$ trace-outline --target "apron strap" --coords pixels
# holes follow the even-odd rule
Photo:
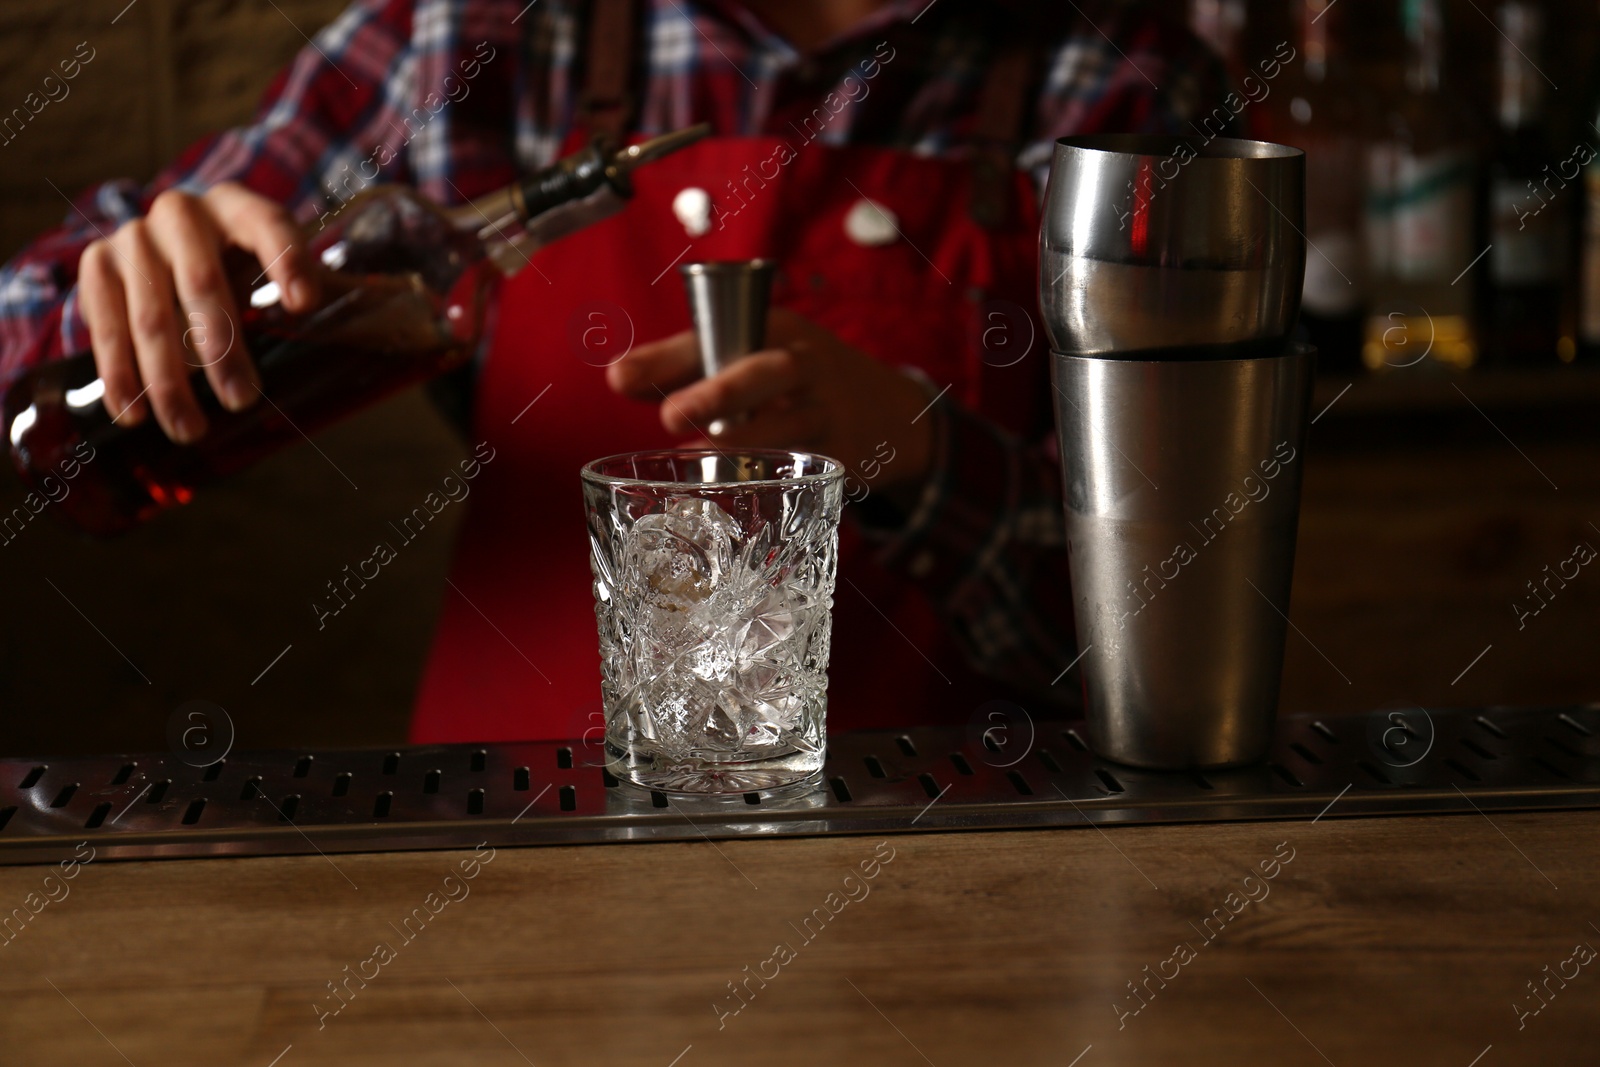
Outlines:
[[[1039,50],[1027,42],[1015,40],[1002,44],[985,77],[976,110],[975,141],[972,158],[973,184],[970,214],[975,222],[987,229],[1000,229],[1010,221],[1014,209],[1016,156],[1026,137]]]
[[[636,0],[591,0],[584,82],[578,105],[578,121],[590,134],[621,142],[631,132],[636,111],[634,58],[640,33]]]

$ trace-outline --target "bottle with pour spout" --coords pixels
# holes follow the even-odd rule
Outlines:
[[[378,186],[356,195],[307,246],[322,271],[323,302],[315,311],[292,315],[282,307],[276,282],[235,285],[246,293],[235,342],[246,345],[260,375],[261,397],[243,412],[228,411],[197,368],[189,381],[210,428],[201,441],[183,446],[167,438],[153,417],[133,426],[118,425],[107,409],[92,352],[34,366],[7,385],[0,411],[14,463],[26,481],[74,524],[96,536],[119,533],[190,499],[197,488],[231,474],[407,386],[448,371],[469,360],[481,338],[494,282],[523,268],[537,249],[620,210],[631,193],[631,171],[706,136],[710,127],[701,124],[623,148],[599,141],[512,186],[458,207],[441,208],[407,186]],[[229,272],[242,283],[261,274],[254,258],[240,255]],[[70,493],[60,494],[62,479],[71,479]]]

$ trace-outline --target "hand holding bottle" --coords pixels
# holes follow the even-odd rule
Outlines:
[[[104,402],[120,426],[138,425],[152,407],[163,432],[174,441],[190,445],[204,436],[208,424],[189,382],[191,372],[201,367],[221,402],[230,411],[242,411],[258,400],[259,378],[241,335],[241,322],[224,257],[231,247],[247,252],[266,267],[262,274],[278,284],[287,311],[309,311],[317,300],[316,281],[301,235],[285,208],[237,183],[222,183],[197,196],[173,189],[156,196],[146,217],[126,222],[109,237],[94,241],[80,259],[79,302],[93,348],[96,368],[105,388]]]
[[[409,186],[380,183],[355,194],[315,236],[303,237],[282,207],[236,184],[219,185],[198,196],[168,190],[155,200],[148,215],[89,247],[82,258],[79,295],[93,350],[39,363],[10,381],[0,395],[0,412],[15,467],[69,519],[93,534],[113,534],[192,497],[196,488],[233,473],[378,400],[465,363],[479,344],[495,280],[524,266],[541,246],[620,210],[631,193],[630,172],[707,134],[704,124],[619,149],[598,142],[518,182],[454,207],[443,207]],[[48,491],[67,464],[76,472],[72,494],[57,499]]]

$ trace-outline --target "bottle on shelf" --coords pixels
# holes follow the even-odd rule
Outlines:
[[[1489,284],[1483,307],[1485,361],[1523,365],[1555,363],[1560,349],[1562,305],[1570,213],[1579,196],[1567,187],[1577,185],[1577,169],[1563,177],[1561,156],[1554,145],[1545,100],[1545,76],[1541,71],[1542,12],[1530,0],[1508,0],[1500,6],[1496,94],[1497,135],[1489,169],[1488,210],[1490,252],[1487,258]]]
[[[1583,110],[1571,159],[1581,167],[1577,184],[1579,198],[1577,243],[1578,251],[1575,320],[1576,345],[1570,354],[1564,350],[1558,354],[1564,359],[1575,358],[1586,363],[1600,363],[1600,73],[1596,73]]]
[[[1474,262],[1486,245],[1478,239],[1475,205],[1478,196],[1480,167],[1474,124],[1461,99],[1445,82],[1444,40],[1440,0],[1401,0],[1401,24],[1406,44],[1402,83],[1390,97],[1394,102],[1367,151],[1366,231],[1371,290],[1362,359],[1370,369],[1440,366],[1467,368],[1478,359],[1479,341],[1474,315],[1476,289],[1471,274],[1483,266]]]
[[[1363,93],[1342,52],[1341,13],[1329,0],[1293,0],[1298,60],[1284,64],[1279,81],[1265,101],[1269,139],[1302,149],[1306,154],[1306,236],[1308,244],[1300,321],[1309,341],[1319,348],[1319,365],[1327,369],[1360,366],[1367,281],[1366,251],[1364,247],[1362,182],[1353,179],[1363,168]]]
[[[1236,84],[1241,82],[1246,72],[1243,56],[1248,17],[1248,6],[1246,0],[1188,0],[1186,17],[1191,32],[1207,44],[1223,61],[1230,75]]]
[[[87,532],[104,536],[128,529],[165,508],[189,502],[196,488],[231,474],[401,389],[452,369],[470,358],[480,339],[494,282],[524,266],[533,252],[558,238],[619,211],[632,191],[631,170],[705,136],[703,124],[621,149],[598,142],[519,183],[470,203],[444,209],[404,185],[379,185],[355,195],[307,245],[322,270],[323,304],[311,313],[290,314],[282,307],[276,282],[259,283],[262,271],[253,257],[231,254],[230,272],[243,299],[235,336],[246,345],[260,377],[262,397],[245,411],[229,412],[216,397],[199,368],[189,378],[209,429],[194,445],[180,445],[167,438],[152,416],[134,426],[118,425],[107,408],[92,352],[34,366],[7,384],[0,410],[14,463],[36,492],[56,500],[56,510]],[[71,491],[57,497],[64,477],[71,480]]]

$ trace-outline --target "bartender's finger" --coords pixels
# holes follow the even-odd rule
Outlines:
[[[124,285],[117,254],[108,240],[101,239],[89,244],[80,259],[78,297],[83,319],[89,330],[97,373],[104,386],[103,404],[116,422],[125,426],[136,425],[144,419],[148,409],[142,394],[130,331]]]
[[[230,411],[242,411],[258,400],[260,383],[241,336],[240,320],[222,261],[223,240],[201,202],[189,196],[170,189],[155,198],[148,215],[150,233],[164,258],[170,263],[177,296],[183,311],[182,336],[193,354],[189,366],[203,368],[214,391]]]
[[[206,420],[197,403],[188,380],[189,366],[181,343],[176,299],[168,266],[160,257],[146,221],[138,218],[123,225],[111,238],[132,269],[125,291],[134,349],[140,375],[146,384],[148,398],[165,433],[180,444],[197,442],[205,433]]]
[[[318,276],[302,235],[289,212],[281,205],[237,183],[222,183],[206,191],[205,199],[225,237],[254,254],[263,266],[263,274],[278,285],[284,309],[298,313],[309,311],[316,307],[319,297]]]
[[[676,389],[700,377],[702,373],[697,339],[692,331],[686,331],[656,341],[636,346],[619,360],[607,368],[607,383],[612,390],[634,399],[659,399],[663,392]]]
[[[743,357],[711,378],[695,382],[671,395],[661,409],[663,425],[671,434],[690,432],[719,419],[726,419],[752,410],[796,388],[801,382],[800,370],[793,354],[782,349],[759,352]]]
[[[822,330],[814,322],[797,312],[785,307],[774,306],[769,308],[764,337],[768,347],[785,347],[792,348],[815,339]]]

